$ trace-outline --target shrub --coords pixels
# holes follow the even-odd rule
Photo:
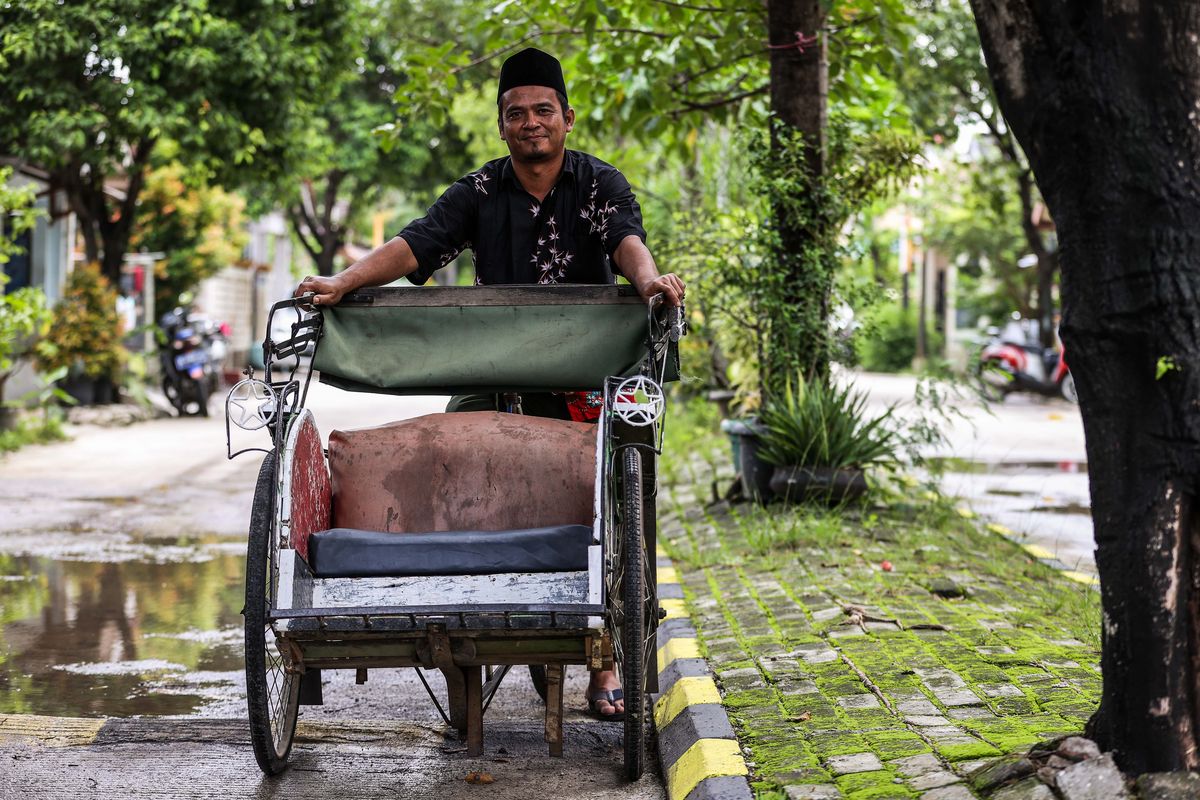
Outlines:
[[[872,417],[867,415],[865,394],[818,379],[808,382],[794,379],[787,384],[783,393],[768,399],[761,410],[759,421],[765,428],[759,455],[771,464],[815,468],[863,468],[869,466],[895,467],[898,463],[903,441],[900,432],[892,425],[894,408],[890,407],[881,415]]]
[[[49,331],[37,347],[38,368],[45,373],[65,367],[73,376],[84,375],[94,379],[107,378],[116,381],[119,377],[126,355],[121,339],[122,331],[116,308],[117,294],[101,273],[97,263],[78,266],[69,276],[62,300],[56,305]]]

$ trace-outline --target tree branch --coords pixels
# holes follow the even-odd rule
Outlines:
[[[707,102],[684,102],[681,107],[670,112],[670,116],[677,118],[687,112],[708,110],[735,103],[746,98],[766,93],[770,89],[769,84],[764,84],[756,88],[723,98]]]
[[[652,0],[660,4],[694,11],[720,13],[754,13],[754,10],[746,8],[741,9],[735,8],[726,8],[707,6],[698,6],[672,0]]]
[[[527,42],[543,37],[578,35],[586,34],[586,30],[581,28],[565,28],[554,30],[540,30],[526,35],[510,44],[476,58],[464,65],[452,69],[449,74],[458,74],[466,70],[484,63],[517,49]],[[655,31],[631,28],[596,28],[593,33],[623,33],[644,36],[664,40],[674,39],[674,35]]]
[[[307,216],[295,206],[289,205],[287,209],[287,215],[300,242],[315,264],[319,264],[319,253],[310,243],[306,235],[306,231],[315,236],[315,231],[308,225],[306,221],[302,224],[301,216]]]

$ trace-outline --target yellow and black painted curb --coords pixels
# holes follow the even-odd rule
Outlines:
[[[669,559],[660,552],[657,563],[658,595],[666,616],[658,628],[657,665],[659,676],[659,693],[653,696],[653,716],[658,739],[658,748],[670,800],[752,800],[753,795],[748,784],[748,769],[707,661],[700,655],[696,631],[690,622],[677,574]]]
[[[1029,555],[1045,565],[1060,572],[1063,576],[1075,582],[1098,589],[1100,581],[1096,575],[1086,572],[1074,569],[1057,558],[1054,553],[1039,545],[1025,541],[1023,537],[1006,526],[993,522],[987,522],[984,527],[991,533],[1005,537],[1016,544]],[[960,507],[956,510],[962,516],[969,519],[975,518],[977,513],[966,507]]]

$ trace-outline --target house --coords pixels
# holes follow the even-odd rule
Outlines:
[[[47,173],[37,168],[10,158],[0,158],[0,166],[14,169],[8,183],[17,187],[32,185],[36,192],[35,208],[42,210],[34,228],[15,238],[23,250],[0,267],[9,280],[1,291],[13,291],[27,287],[41,288],[51,306],[61,298],[66,278],[72,267],[72,253],[76,232],[76,217],[69,207],[65,192],[53,186]],[[40,386],[30,364],[21,364],[5,386],[5,399],[15,399]],[[4,218],[0,215],[0,235],[4,235]]]

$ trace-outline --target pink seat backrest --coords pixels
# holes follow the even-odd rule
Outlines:
[[[596,425],[494,412],[472,412],[429,415],[375,427],[332,432],[329,441],[329,461],[333,491],[332,526],[387,532],[419,532],[465,530],[507,530],[565,524],[593,524]]]

